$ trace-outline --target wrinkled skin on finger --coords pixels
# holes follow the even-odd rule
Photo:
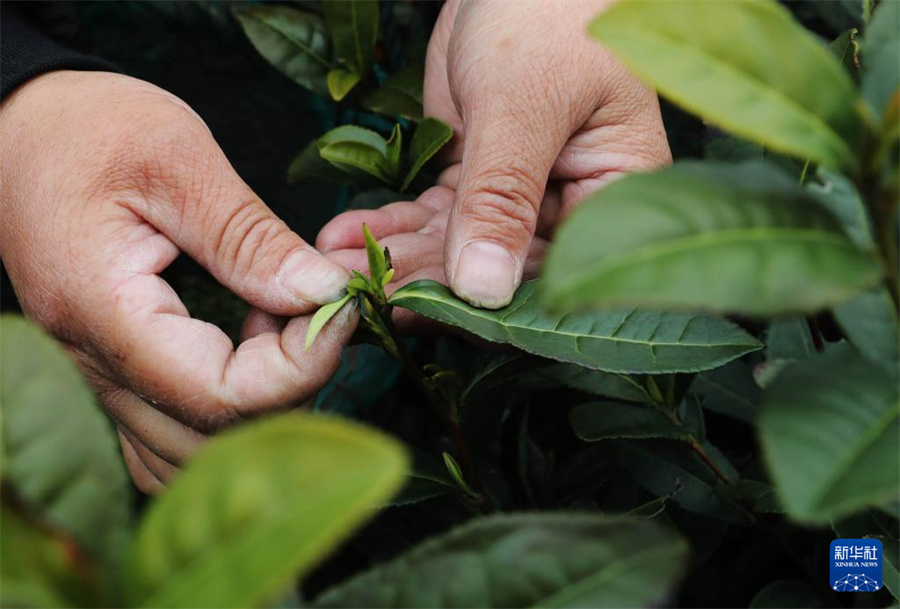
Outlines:
[[[444,169],[439,188],[426,192],[414,203],[397,203],[373,212],[348,212],[325,226],[316,244],[350,269],[359,265],[359,224],[365,220],[398,260],[397,285],[424,277],[446,282],[458,296],[477,306],[496,309],[508,303],[521,281],[537,272],[542,254],[557,225],[585,198],[625,172],[650,170],[672,162],[656,96],[627,71],[615,58],[587,35],[587,23],[610,2],[598,0],[538,3],[451,0],[445,4],[429,44],[424,89],[425,114],[444,120],[454,128],[455,136],[443,155]]]
[[[241,419],[295,406],[309,400],[338,368],[342,349],[357,325],[357,312],[349,306],[327,326],[309,353],[302,348],[311,313],[343,292],[348,276],[344,268],[320,255],[280,221],[236,174],[203,122],[184,102],[150,84],[115,74],[59,71],[46,74],[24,84],[0,106],[0,203],[4,220],[0,227],[0,253],[24,312],[66,344],[118,428],[126,461],[139,488],[156,493],[208,434]],[[159,275],[181,252],[190,255],[226,286],[253,306],[238,347],[217,327],[191,317],[176,293]]]

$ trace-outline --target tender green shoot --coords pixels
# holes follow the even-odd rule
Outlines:
[[[305,344],[305,350],[308,351],[311,347],[315,339],[331,318],[335,316],[354,296],[349,293],[338,300],[323,306],[315,313],[310,323],[307,333]]]

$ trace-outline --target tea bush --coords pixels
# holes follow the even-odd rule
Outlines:
[[[900,599],[900,398],[898,394],[898,202],[900,191],[900,2],[820,3],[821,21],[854,25],[829,44],[815,37],[778,3],[622,2],[592,22],[590,32],[666,98],[719,129],[707,143],[707,158],[623,178],[585,201],[557,232],[540,279],[522,285],[509,307],[494,311],[472,308],[439,284],[423,280],[386,293],[393,274],[390,256],[363,226],[369,267],[354,273],[343,298],[319,310],[310,326],[306,347],[341,307],[360,307],[361,328],[334,382],[317,399],[313,414],[287,414],[230,431],[210,441],[136,523],[112,433],[72,364],[49,339],[19,318],[2,319],[3,599],[4,605],[258,606],[275,601],[301,576],[300,590],[281,604],[329,607],[682,606],[886,606]],[[324,2],[324,16],[285,5],[251,5],[237,16],[257,50],[288,77],[338,104],[398,119],[388,135],[350,124],[329,131],[301,151],[289,169],[289,179],[329,178],[354,183],[371,206],[428,185],[427,163],[453,134],[447,125],[422,115],[421,71],[411,67],[387,76],[377,61],[379,6],[373,1]],[[884,588],[876,593],[836,594],[828,581],[829,542],[836,537],[880,539],[884,549]],[[391,319],[399,306],[501,347],[490,350],[450,333],[435,340],[399,336]]]

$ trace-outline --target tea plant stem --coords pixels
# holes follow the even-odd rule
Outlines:
[[[388,311],[387,315],[378,314],[384,326],[393,340],[394,346],[394,353],[404,370],[407,376],[417,387],[425,397],[431,411],[439,419],[454,445],[458,460],[464,473],[479,495],[486,510],[492,513],[495,509],[476,467],[465,438],[457,421],[450,413],[450,409],[436,393],[427,386],[422,369],[411,359],[402,342],[397,336]]]
[[[727,484],[732,484],[731,480],[721,469],[695,438],[690,437],[688,443],[691,448],[718,478]]]

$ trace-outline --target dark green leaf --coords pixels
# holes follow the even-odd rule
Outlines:
[[[55,341],[20,316],[6,315],[0,317],[0,370],[0,412],[2,416],[2,444],[3,478],[14,486],[23,499],[39,508],[40,513],[56,526],[73,534],[87,550],[108,559],[117,554],[126,538],[130,520],[130,487],[113,427],[95,403],[93,395],[75,364]]]
[[[622,438],[640,439],[645,438],[666,438],[677,439],[689,436],[703,437],[703,416],[697,400],[691,399],[685,401],[679,411],[681,415],[681,423],[676,423],[656,408],[637,404],[608,401],[587,403],[576,406],[569,412],[569,420],[576,435],[582,440],[589,441]]]
[[[630,2],[614,4],[592,23],[589,31],[622,59],[624,63],[671,100],[726,130],[760,143],[769,148],[834,167],[855,168],[863,130],[854,83],[831,54],[777,2],[765,0],[755,2],[727,3],[713,1],[683,2]],[[822,83],[827,83],[828,95],[821,94]],[[766,44],[759,45],[761,35]]]
[[[882,286],[861,293],[839,305],[833,310],[834,316],[848,340],[863,355],[873,363],[894,371],[898,370],[898,360],[900,360],[900,347],[897,340],[900,335],[897,312],[889,292]]]
[[[539,387],[548,383],[557,383],[566,387],[594,395],[621,401],[642,403],[646,405],[653,405],[653,400],[642,383],[640,378],[622,374],[593,370],[578,365],[562,363],[556,363],[535,369],[529,370],[525,384],[529,387],[533,385]]]
[[[402,446],[387,437],[343,420],[294,413],[246,425],[209,441],[148,512],[137,535],[128,566],[127,589],[134,604],[156,607],[255,607],[273,599],[297,577],[313,567],[363,521],[372,515],[372,508],[383,503],[401,486],[408,462]]]
[[[406,190],[427,161],[433,157],[453,136],[453,129],[449,125],[438,119],[431,117],[427,117],[418,124],[412,139],[409,152],[409,159],[410,167],[401,187],[401,191]]]
[[[874,111],[877,117],[881,118],[890,100],[900,93],[900,63],[897,59],[900,55],[900,3],[893,1],[884,1],[879,3],[873,15],[865,34],[862,52],[862,62],[863,74],[861,88],[862,94]]]
[[[882,556],[883,560],[882,565],[883,573],[882,577],[883,583],[888,589],[896,600],[900,600],[900,540],[882,535],[873,535],[873,538],[882,542]]]
[[[409,309],[438,321],[464,329],[490,341],[509,344],[528,352],[554,359],[610,372],[637,373],[690,372],[713,368],[761,347],[757,341],[735,324],[721,318],[673,313],[661,313],[632,309],[616,310],[590,314],[549,315],[539,307],[535,295],[539,281],[526,282],[521,286],[508,306],[498,310],[486,310],[473,307],[455,297],[447,287],[432,281],[417,281],[397,290],[390,299],[391,304]]]
[[[770,324],[766,334],[766,345],[765,354],[767,360],[803,360],[815,355],[816,351],[808,324],[805,318],[801,316],[793,316],[775,320]]]
[[[405,484],[397,494],[386,504],[392,506],[400,506],[412,504],[452,493],[456,490],[455,484],[446,478],[431,472],[421,471],[413,471],[408,474]]]
[[[424,66],[420,64],[402,70],[391,75],[381,88],[370,93],[363,101],[364,106],[374,112],[393,118],[401,117],[417,122],[423,118],[423,92]]]
[[[655,173],[630,175],[608,186],[576,209],[557,233],[544,267],[544,301],[548,306],[567,310],[623,304],[706,309],[764,315],[812,311],[837,303],[878,282],[883,271],[874,254],[860,249],[845,235],[838,221],[818,204],[815,198],[771,166],[759,163],[732,165],[705,163],[682,163]]]
[[[648,491],[658,496],[672,496],[672,500],[686,510],[735,522],[744,522],[744,518],[736,508],[722,501],[715,490],[723,484],[709,468],[685,443],[668,440],[616,441],[617,464],[634,478],[636,482]],[[732,480],[737,479],[737,472],[708,444],[703,444],[705,448]]]
[[[315,607],[431,607],[436,609],[454,607],[602,607],[651,606],[660,601],[679,579],[687,553],[687,546],[676,534],[648,520],[611,518],[585,513],[505,514],[480,518],[416,547],[409,553],[360,575],[326,592],[313,602]]]
[[[807,190],[813,193],[820,205],[829,210],[840,222],[844,230],[861,249],[872,249],[874,246],[868,214],[859,194],[850,179],[836,172],[825,169],[819,168],[816,174],[817,181],[810,181],[807,186]]]
[[[326,21],[334,47],[335,58],[359,74],[366,74],[371,70],[375,60],[375,44],[378,33],[379,17],[377,0],[343,0],[339,1],[327,1],[322,3]]]
[[[338,300],[320,307],[313,316],[308,327],[305,343],[305,350],[308,351],[312,345],[316,337],[325,326],[353,297],[349,292]]]
[[[773,488],[768,484],[754,480],[746,479],[741,479],[730,485],[719,486],[716,490],[720,498],[726,501],[738,501],[746,503],[757,513],[784,513],[783,509],[778,501]]]
[[[751,609],[778,609],[788,607],[819,608],[832,606],[821,594],[821,589],[806,582],[790,580],[778,580],[767,585],[754,596],[749,605]]]
[[[767,463],[779,495],[789,515],[803,522],[821,522],[896,497],[900,487],[900,463],[896,458],[897,447],[900,443],[900,402],[896,380],[881,368],[873,366],[844,344],[829,350],[820,357],[795,364],[781,373],[767,395],[760,415],[760,430]]]
[[[324,22],[317,16],[284,5],[252,5],[238,13],[237,17],[246,34],[257,50],[266,60],[296,83],[321,95],[328,95],[327,75],[331,68],[331,50]]]
[[[330,95],[336,101],[340,101],[358,84],[361,79],[361,75],[356,72],[347,70],[340,68],[334,68],[328,72],[327,79],[327,84]]]
[[[323,179],[338,182],[350,182],[356,180],[356,176],[349,173],[344,169],[339,168],[322,158],[319,151],[318,143],[314,140],[300,153],[292,161],[287,172],[287,182],[292,183],[308,178]]]
[[[729,363],[728,365],[701,373],[695,378],[691,392],[700,396],[703,408],[732,417],[745,422],[751,423],[755,420],[762,393],[754,380],[751,367],[745,362],[740,360]]]

